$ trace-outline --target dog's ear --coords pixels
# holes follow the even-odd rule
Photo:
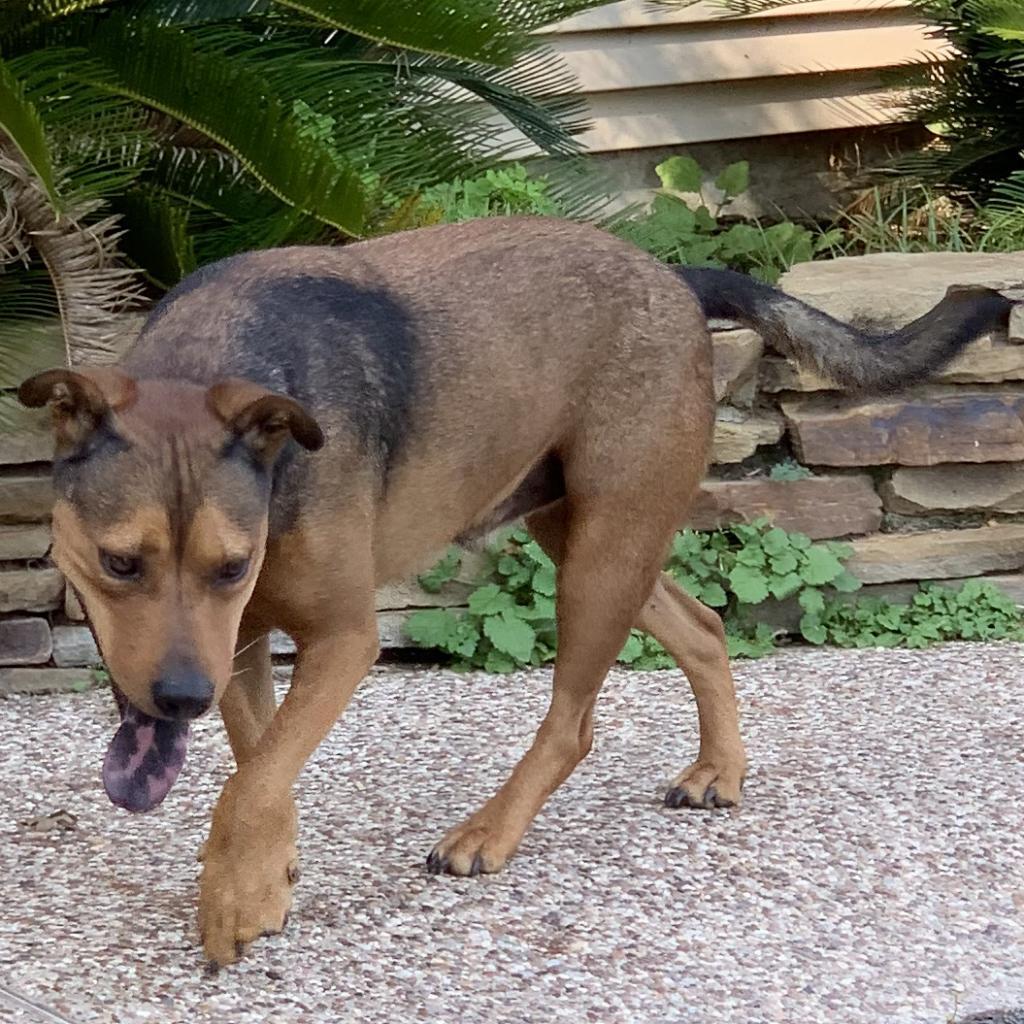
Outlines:
[[[232,433],[243,439],[249,448],[263,461],[271,462],[288,438],[292,438],[306,450],[316,451],[324,444],[324,434],[316,421],[297,401],[246,380],[231,378],[212,385],[207,394],[207,401],[210,408]]]
[[[81,447],[110,413],[126,408],[135,399],[136,385],[132,378],[113,368],[103,367],[77,371],[66,369],[49,370],[34,376],[23,382],[18,391],[19,400],[27,407],[36,408],[49,405],[52,411],[58,450]]]

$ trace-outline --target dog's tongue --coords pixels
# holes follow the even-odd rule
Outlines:
[[[105,790],[113,803],[131,812],[144,812],[152,809],[164,799],[175,781],[184,763],[189,735],[189,723],[156,719],[140,711],[126,701],[118,700],[122,713],[122,722],[111,742],[103,764],[103,778]]]

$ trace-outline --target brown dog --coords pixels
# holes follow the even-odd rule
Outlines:
[[[590,749],[594,700],[632,625],[649,630],[678,660],[696,695],[700,729],[699,757],[673,781],[666,800],[672,806],[721,807],[739,802],[746,764],[720,619],[659,573],[662,559],[706,468],[715,414],[707,315],[750,321],[775,345],[849,386],[888,389],[922,378],[975,337],[1006,322],[1010,302],[983,288],[950,295],[928,315],[892,337],[867,337],[738,274],[668,269],[635,248],[593,229],[545,219],[513,219],[432,228],[341,248],[291,248],[234,257],[193,274],[160,303],[119,369],[46,372],[24,383],[19,395],[29,406],[53,405],[56,432],[54,558],[83,600],[119,696],[123,719],[104,763],[104,782],[113,802],[136,811],[153,808],[169,790],[184,760],[189,721],[219,702],[238,767],[216,804],[201,879],[200,924],[207,956],[218,965],[233,960],[243,944],[283,926],[296,876],[296,819],[291,785],[378,656],[374,588],[422,566],[453,539],[526,515],[529,529],[558,564],[558,651],[551,704],[533,745],[496,796],[439,842],[427,861],[430,869],[465,876],[502,869],[546,799]],[[293,684],[280,708],[275,707],[267,634],[284,629],[298,645]]]

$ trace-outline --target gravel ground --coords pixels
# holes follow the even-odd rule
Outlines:
[[[182,777],[162,808],[135,818],[108,805],[97,776],[115,716],[107,694],[15,698],[0,704],[0,1020],[29,1024],[40,1021],[268,1024],[419,1021],[501,1024],[568,1022],[859,1024],[1024,1024],[1024,849],[1019,804],[1024,792],[1024,709],[1020,645],[957,646],[922,652],[795,651],[736,667],[752,766],[742,810],[713,812],[669,811],[659,804],[663,785],[695,752],[695,713],[689,691],[675,673],[614,673],[599,706],[596,750],[551,801],[506,874],[484,879],[432,878],[422,868],[423,857],[442,832],[490,794],[524,748],[546,704],[548,672],[499,679],[419,669],[378,671],[362,688],[345,720],[308,767],[299,788],[303,874],[288,932],[255,945],[244,962],[215,976],[204,975],[194,927],[195,857],[217,789],[232,764],[218,721],[200,722]],[[71,828],[39,832],[24,822],[64,810]],[[11,991],[37,1004],[16,1007]]]

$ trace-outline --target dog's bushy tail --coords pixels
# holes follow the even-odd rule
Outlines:
[[[847,389],[888,393],[924,380],[945,366],[965,345],[991,331],[1006,327],[1013,302],[996,291],[980,286],[952,289],[932,310],[896,332],[864,333],[784,293],[737,272],[717,269],[672,267],[696,295],[707,317],[735,320],[756,330],[767,344]]]

